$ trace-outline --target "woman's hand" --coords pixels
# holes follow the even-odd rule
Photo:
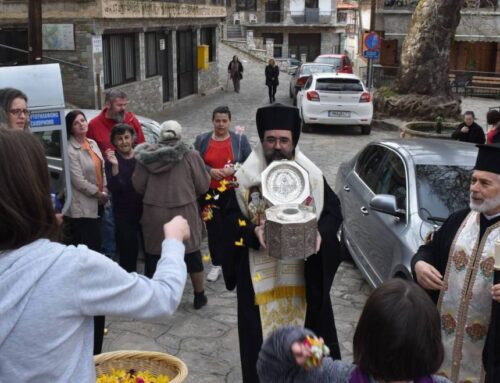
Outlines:
[[[164,234],[166,239],[175,239],[182,242],[182,241],[187,240],[190,236],[190,230],[189,225],[186,219],[179,215],[168,222],[169,223],[164,224]]]
[[[107,193],[98,191],[95,195],[95,196],[98,200],[101,205],[105,205],[108,201],[109,199]]]
[[[210,177],[216,180],[219,181],[225,177],[225,174],[224,169],[216,169],[212,168],[210,171]]]
[[[118,161],[115,154],[115,151],[111,149],[107,149],[105,152],[106,159],[113,165],[118,166]]]

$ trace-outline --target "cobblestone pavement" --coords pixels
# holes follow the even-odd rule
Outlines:
[[[214,283],[207,282],[205,287],[209,304],[200,310],[194,310],[191,282],[187,283],[183,298],[178,310],[171,318],[159,321],[143,322],[114,318],[107,318],[109,333],[105,338],[104,351],[132,349],[167,352],[180,358],[189,366],[189,382],[211,383],[222,382],[241,382],[237,327],[236,294],[225,289],[222,279]],[[221,89],[209,95],[186,99],[169,109],[151,117],[160,122],[169,119],[177,120],[182,124],[184,137],[191,142],[196,135],[211,128],[211,112],[218,105],[228,105],[233,113],[232,126],[243,125],[251,142],[256,143],[257,136],[254,118],[257,108],[266,104],[268,99],[264,78],[264,64],[221,44],[219,74]],[[371,136],[362,136],[358,128],[324,128],[311,133],[302,133],[299,146],[323,171],[328,182],[333,187],[337,170],[340,163],[350,158],[370,140],[399,136],[395,131],[373,129]],[[331,292],[337,328],[343,357],[347,360],[352,360],[351,343],[354,329],[365,301],[371,290],[353,264],[343,263],[337,272]],[[236,93],[226,86],[226,66],[235,53],[242,61],[245,69],[240,94]],[[276,102],[291,104],[288,94],[289,76],[281,73]],[[465,103],[464,107],[472,107],[478,103],[474,102]],[[204,242],[203,253],[208,252]]]

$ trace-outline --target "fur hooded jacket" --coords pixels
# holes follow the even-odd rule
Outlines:
[[[135,149],[135,157],[137,161],[148,169],[152,173],[157,173],[170,170],[176,163],[177,165],[192,148],[179,139],[169,139],[152,144],[150,143],[145,143],[138,145]]]

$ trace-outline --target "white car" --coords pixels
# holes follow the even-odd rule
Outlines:
[[[297,105],[302,121],[302,131],[311,131],[311,124],[332,125],[352,125],[361,126],[362,134],[370,134],[373,114],[373,106],[370,94],[362,82],[356,75],[340,73],[316,73],[309,78],[304,87],[297,95]]]

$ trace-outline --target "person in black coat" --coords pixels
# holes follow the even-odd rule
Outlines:
[[[235,93],[239,93],[240,89],[240,82],[243,77],[243,73],[244,69],[242,64],[239,60],[239,58],[235,55],[234,55],[228,66],[228,75],[232,80]]]
[[[480,144],[485,144],[486,139],[483,128],[474,121],[475,116],[473,111],[466,111],[464,115],[464,122],[461,123],[452,134],[452,138],[462,142],[466,142]]]
[[[265,69],[266,85],[268,87],[270,104],[271,103],[275,102],[275,96],[277,89],[278,84],[279,86],[279,67],[275,63],[275,59],[270,59]]]

